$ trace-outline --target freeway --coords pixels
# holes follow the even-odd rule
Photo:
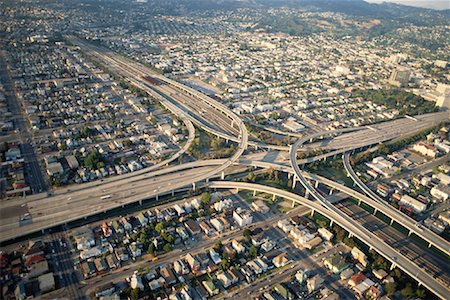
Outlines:
[[[375,250],[393,265],[401,269],[406,273],[439,297],[443,299],[447,299],[450,289],[442,284],[397,250],[393,248],[382,239],[367,229],[358,225],[356,221],[350,218],[344,213],[336,209],[330,209],[325,203],[316,201],[309,200],[296,194],[290,192],[267,186],[256,184],[239,182],[215,181],[208,184],[209,188],[220,189],[239,189],[256,191],[271,194],[294,202],[310,208],[314,211],[316,211],[338,224],[371,248]]]
[[[292,145],[290,153],[290,159],[291,165],[294,171],[294,183],[295,181],[295,176],[306,190],[305,198],[306,198],[310,195],[320,203],[322,210],[332,212],[335,216],[330,220],[336,221],[339,219],[343,220],[348,224],[355,226],[355,221],[347,215],[342,212],[329,202],[320,192],[315,189],[303,175],[299,166],[297,159],[297,148],[308,140],[304,138],[298,140]],[[434,293],[440,297],[445,299],[443,291],[448,288],[445,288],[432,277],[427,274],[426,282],[419,278],[419,272],[415,277],[411,270],[417,268],[417,266],[396,250],[391,248],[394,254],[387,258],[386,253],[380,252],[381,249],[377,249],[379,253],[393,263],[397,265],[396,261],[401,257],[401,260],[406,260],[411,265],[410,268],[406,268],[403,270],[420,283],[426,286]],[[375,248],[359,236],[353,232],[354,235],[373,248]],[[344,226],[344,228],[350,232],[349,227]],[[364,229],[360,228],[358,229],[362,230]]]
[[[369,230],[381,238],[394,248],[398,249],[403,254],[437,279],[441,281],[444,285],[449,286],[450,282],[450,266],[447,259],[440,256],[433,252],[427,250],[426,246],[422,246],[415,243],[411,238],[388,225],[362,208],[350,201],[344,201],[334,204],[342,211],[343,211]]]
[[[370,197],[357,197],[357,199],[364,202],[387,216],[391,219],[407,229],[410,233],[414,233],[421,238],[448,255],[450,255],[450,243],[436,234],[425,226],[418,225],[417,222],[394,208],[388,203],[380,197],[367,186],[361,180],[354,171],[350,163],[350,157],[347,151],[343,156],[343,161],[344,167],[350,177],[358,186],[365,193]]]

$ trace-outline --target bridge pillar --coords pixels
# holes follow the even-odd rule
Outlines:
[[[397,266],[393,263],[392,264],[390,268],[391,271]]]
[[[408,235],[409,237],[412,233],[411,229],[408,233]]]
[[[295,206],[295,201],[292,201],[291,209],[292,208],[296,207]]]
[[[42,229],[41,232],[43,234],[45,234],[45,229]]]
[[[390,221],[390,225],[391,227],[394,221],[392,218]]]
[[[349,238],[352,238],[353,236],[353,234],[349,232]]]
[[[319,183],[317,180],[315,183],[315,188],[317,189],[319,187]]]
[[[236,193],[239,193],[239,188],[236,188]]]
[[[226,144],[228,144],[229,140],[227,138],[226,140]]]
[[[192,184],[192,190],[195,191],[196,189],[196,185],[194,181]]]
[[[223,172],[222,170],[221,176],[221,180],[224,180],[225,176],[224,170]]]
[[[121,207],[124,208],[124,204],[122,204]]]
[[[257,196],[256,195],[256,190],[253,190],[253,197]]]
[[[428,245],[428,248],[431,248],[432,244],[430,242]]]
[[[373,214],[373,215],[377,215],[376,214],[378,210],[375,208]]]
[[[207,184],[209,182],[209,178],[206,178],[205,182],[206,181]]]
[[[331,188],[329,192],[329,195],[332,195],[334,190],[334,188]]]
[[[173,197],[175,192],[174,191],[173,189],[171,192],[172,197]]]
[[[272,200],[273,201],[274,201],[276,197],[275,193],[274,195],[273,193]]]
[[[309,141],[311,143],[313,140],[311,137]]]
[[[327,159],[326,155],[323,159],[323,161],[326,161]]]
[[[287,172],[287,175],[288,179],[291,179],[292,175],[290,172]]]
[[[308,199],[309,199],[309,192],[307,189],[305,192],[305,198]]]
[[[157,202],[159,199],[159,195],[157,193],[156,198]]]
[[[330,222],[330,227],[331,229],[334,223],[334,221],[332,219]]]
[[[313,208],[311,211],[310,217],[313,217],[315,211],[314,210]]]
[[[296,179],[294,175],[292,183],[292,189],[295,189],[296,183]]]
[[[358,206],[360,206],[362,202],[361,200],[358,200]]]
[[[142,205],[142,200],[143,199],[139,200],[139,205]]]

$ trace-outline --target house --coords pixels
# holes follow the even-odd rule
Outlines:
[[[343,280],[348,280],[353,274],[354,276],[354,272],[352,268],[348,268],[346,269],[340,273],[340,279]]]
[[[200,270],[201,266],[200,262],[191,255],[193,254],[188,253],[185,258],[185,259],[194,274]]]
[[[291,261],[287,258],[287,254],[286,253],[282,253],[273,258],[272,262],[277,268],[282,267],[288,264]]]
[[[95,295],[98,298],[111,295],[115,292],[115,285],[111,282],[108,283],[103,285],[98,288],[97,289]]]
[[[431,157],[432,158],[436,158],[436,157],[438,154],[436,147],[424,142],[419,142],[413,146],[413,150],[425,156]]]
[[[136,259],[136,258],[141,256],[142,254],[142,250],[138,247],[136,242],[134,242],[129,245],[129,248],[132,258]]]
[[[204,280],[206,281],[202,281],[202,284],[209,294],[211,296],[213,296],[219,293],[219,289],[216,287],[212,281],[213,280]]]
[[[244,245],[239,242],[235,239],[233,239],[231,243],[233,249],[239,254],[243,253],[245,252],[245,248]]]
[[[226,208],[233,207],[233,201],[230,199],[225,199],[214,203],[213,207],[217,212],[221,212]]]
[[[38,277],[39,287],[41,293],[45,293],[55,289],[55,280],[53,274],[54,273],[49,273],[41,275]]]
[[[138,275],[137,274],[136,270],[135,273],[131,276],[130,281],[130,287],[133,289],[135,289],[139,288],[140,290],[144,290],[144,285],[143,285],[141,277]]]
[[[219,280],[224,288],[226,289],[230,286],[232,285],[232,281],[228,273],[228,272],[219,271],[216,275],[217,280]]]
[[[261,249],[265,251],[265,252],[269,252],[269,251],[273,250],[276,245],[273,241],[269,240],[267,240],[261,245]]]
[[[180,259],[178,260],[176,260],[173,264],[174,269],[177,274],[184,275],[188,274],[190,271],[188,267],[184,261]]]
[[[222,232],[224,229],[224,225],[219,218],[214,218],[210,220],[211,225],[215,228],[217,232]]]
[[[172,270],[172,269],[167,266],[160,268],[160,273],[162,277],[164,277],[165,280],[168,285],[170,286],[176,283],[177,281],[175,275]]]
[[[108,265],[109,269],[114,269],[120,266],[118,261],[116,257],[111,254],[110,254],[106,256],[106,261]]]
[[[367,278],[361,282],[355,286],[354,285],[353,289],[357,295],[358,294],[361,298],[367,290],[372,286],[375,284],[371,279]]]
[[[115,249],[115,254],[118,260],[123,262],[128,261],[129,257],[128,253],[124,247],[120,247]]]
[[[253,201],[251,206],[254,211],[260,212],[264,214],[268,213],[270,210],[268,206],[266,205],[264,201],[260,200],[255,200],[257,201]]]
[[[34,278],[46,273],[49,271],[49,266],[47,260],[44,259],[44,260],[39,261],[30,265],[28,268],[28,278]]]
[[[377,279],[382,280],[389,275],[387,273],[385,270],[381,269],[378,270],[373,270],[372,272],[375,276]]]
[[[142,227],[147,225],[148,224],[148,220],[141,211],[136,217],[136,218],[139,222]]]
[[[97,258],[93,260],[96,268],[98,272],[102,272],[103,271],[108,270],[108,266],[105,260],[106,259],[101,258]]]
[[[282,284],[281,283],[277,283],[276,285],[275,283],[274,290],[284,299],[290,300],[295,298],[294,297],[290,291]]]
[[[355,274],[349,278],[348,284],[352,287],[354,287],[356,286],[368,278],[362,273],[360,272],[356,274]]]
[[[288,220],[284,219],[278,221],[277,226],[281,229],[286,233],[289,233],[293,227],[292,223]]]
[[[148,284],[151,290],[153,291],[159,289],[165,285],[165,279],[163,277],[159,277],[159,278],[149,281]]]
[[[324,260],[324,265],[334,273],[337,274],[341,273],[341,272],[347,268],[348,268],[348,264],[346,263],[344,258],[339,254],[335,254],[328,257]]]
[[[426,210],[427,206],[427,203],[423,203],[423,202],[408,195],[403,195],[400,200],[399,203],[399,204],[412,208],[416,213],[420,213]]]
[[[448,185],[440,184],[436,186],[435,186],[430,190],[430,194],[434,197],[442,201],[446,201],[449,199],[450,195],[450,188]]]
[[[201,231],[201,229],[199,225],[195,221],[191,220],[187,220],[184,224],[186,228],[187,228],[191,235],[196,235],[200,233]]]
[[[243,227],[251,224],[253,219],[250,211],[241,209],[242,208],[237,208],[233,213],[233,218],[237,224],[241,227]]]
[[[309,292],[310,293],[311,293],[321,287],[324,281],[324,279],[318,274],[313,277],[309,279],[307,279],[307,288]]]
[[[209,250],[209,252],[211,259],[216,265],[220,263],[221,262],[221,258],[219,254],[218,254],[213,248]]]
[[[206,235],[208,235],[212,234],[213,230],[205,221],[203,221],[199,223],[199,226],[203,231]]]
[[[186,212],[183,207],[182,207],[178,204],[174,205],[173,207],[177,213],[178,216],[183,216]]]
[[[324,240],[329,241],[334,237],[333,233],[332,233],[325,228],[319,228],[318,231],[318,233]]]
[[[28,259],[34,256],[43,256],[45,247],[42,241],[40,240],[36,240],[38,241],[29,241],[28,246],[28,248],[24,254],[24,258],[27,259]]]
[[[362,251],[356,247],[353,247],[351,251],[351,254],[353,258],[357,260],[365,267],[368,265],[368,262],[366,254]]]

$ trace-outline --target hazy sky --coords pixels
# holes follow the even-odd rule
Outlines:
[[[413,6],[423,7],[437,9],[450,9],[450,0],[365,0],[368,2],[380,3],[381,2],[392,2],[400,4],[408,5]]]

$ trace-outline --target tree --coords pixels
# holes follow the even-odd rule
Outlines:
[[[163,222],[159,222],[155,227],[155,231],[157,231],[160,235],[161,233],[164,229],[165,226]]]
[[[417,289],[416,294],[417,297],[421,299],[424,299],[426,297],[426,293],[424,289]]]
[[[224,271],[228,270],[230,267],[230,263],[227,259],[223,258],[220,263],[219,268]]]
[[[256,178],[256,176],[253,172],[249,172],[247,176],[246,177],[246,181],[249,182],[255,182]]]
[[[155,248],[154,244],[152,243],[150,243],[147,250],[147,253],[153,256],[155,256],[154,248]]]
[[[220,239],[219,241],[217,241],[213,248],[215,248],[213,249],[219,252],[222,250],[223,245]]]
[[[245,240],[250,240],[252,235],[252,233],[249,229],[245,229],[243,233],[243,236],[247,239]]]
[[[253,258],[256,258],[258,253],[258,249],[253,245],[249,248],[249,256]]]
[[[206,206],[210,205],[211,204],[210,200],[211,202],[211,197],[210,193],[206,192],[205,192],[201,194],[200,199],[201,203],[205,205]]]
[[[389,296],[396,292],[397,288],[397,284],[394,282],[390,282],[386,284],[385,288],[386,292]]]
[[[130,294],[130,298],[134,300],[140,299],[139,298],[139,289],[137,288],[133,289],[132,289]]]
[[[407,286],[401,290],[401,293],[403,297],[407,299],[407,298],[411,298],[415,293],[415,291],[411,285],[412,284],[407,284]]]
[[[173,248],[171,244],[170,243],[166,243],[163,247],[163,249],[165,252],[169,252],[173,250]]]

